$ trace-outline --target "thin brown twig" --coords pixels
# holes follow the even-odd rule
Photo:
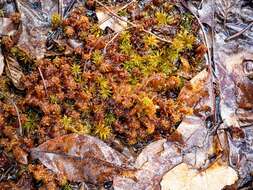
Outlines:
[[[1,95],[9,101],[10,101],[14,108],[16,112],[18,118],[19,130],[19,135],[22,136],[23,136],[23,133],[21,121],[20,114],[17,106],[13,99],[9,97],[6,97],[6,95],[4,93],[0,92]]]
[[[21,123],[20,114],[17,106],[13,100],[11,99],[10,99],[13,106],[17,114],[19,126],[19,132],[20,136],[23,136],[22,124]]]
[[[106,9],[111,15],[124,22],[125,22],[131,26],[136,28],[140,28],[143,31],[155,37],[159,40],[163,42],[170,43],[172,42],[166,39],[164,39],[151,32],[147,30],[142,27],[122,18],[116,14],[102,3],[100,1],[96,0],[95,0],[98,4]]]
[[[212,93],[211,94],[213,102],[213,113],[215,117],[214,126],[216,126],[216,115],[217,111],[216,106],[216,92],[214,84],[215,80],[214,78],[216,78],[214,70],[211,63],[212,63],[212,61],[210,49],[211,48],[208,42],[207,34],[206,33],[203,25],[198,16],[188,7],[186,2],[183,0],[181,2],[181,3],[197,20],[200,26],[201,30],[203,34],[205,44],[207,47],[207,53],[208,59],[207,57],[208,64],[208,68],[211,73],[211,89]]]
[[[44,88],[46,96],[48,96],[46,83],[42,72],[39,66],[38,65],[38,70],[43,83]]]
[[[118,32],[116,32],[116,33],[107,43],[104,48],[103,53],[104,54],[106,54],[107,48],[119,35],[119,34],[125,30],[127,30],[133,27],[129,27],[124,29],[123,29]]]
[[[120,33],[121,32],[117,32],[111,39],[109,42],[108,40],[108,42],[105,46],[103,52],[103,54],[106,54],[107,48],[109,45],[111,43],[115,40]]]
[[[125,9],[130,5],[136,1],[137,0],[134,0],[130,2],[125,5],[118,10],[117,10],[115,14]],[[105,18],[97,24],[101,25],[102,25],[102,24],[112,18],[110,17],[106,17],[108,18]]]
[[[253,21],[249,23],[249,25],[245,27],[245,28],[231,36],[225,39],[226,42],[236,38],[240,36],[248,30],[253,26]]]

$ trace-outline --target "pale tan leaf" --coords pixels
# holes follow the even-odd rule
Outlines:
[[[116,32],[120,32],[121,31],[127,27],[127,23],[123,21],[111,16],[106,10],[102,9],[98,9],[96,12],[99,22],[99,27],[103,30],[107,27],[111,28],[112,30]],[[112,10],[118,10],[114,8],[113,9],[109,8]],[[126,20],[128,19],[126,18],[122,17]]]
[[[224,163],[220,163],[216,162],[210,167],[207,170],[200,172],[199,171],[184,163],[181,164],[177,166],[166,174],[165,175],[161,183],[161,189],[164,190],[216,190],[220,190],[225,186],[234,184],[237,181],[238,177],[236,171]]]
[[[15,33],[16,30],[10,18],[0,18],[0,27],[1,25],[0,30],[0,36],[7,35],[13,35],[11,34]]]

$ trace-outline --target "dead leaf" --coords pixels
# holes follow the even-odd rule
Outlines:
[[[28,155],[23,149],[18,146],[17,146],[13,148],[13,154],[15,158],[19,163],[24,164],[28,164]]]
[[[182,0],[181,2],[183,3],[185,7],[186,7],[192,12],[199,17],[199,19],[202,24],[206,24],[211,27],[215,26],[214,25],[214,4],[212,0],[206,0],[205,2],[201,1],[201,6],[197,7],[194,5],[193,5],[192,1],[188,1]]]
[[[23,74],[20,66],[17,61],[17,60],[13,59],[15,58],[10,57],[6,57],[6,71],[8,72],[6,72],[9,77],[12,81],[15,87],[21,90],[24,90],[24,88],[21,83],[21,79],[23,76]]]
[[[199,101],[205,97],[208,97],[208,90],[210,86],[210,76],[208,72],[209,71],[203,70],[193,78],[191,79],[190,83],[185,85],[181,91],[178,98],[181,101],[185,102],[186,105],[190,107],[194,107]]]
[[[204,1],[206,2],[202,4],[202,6],[200,10],[198,10],[199,16],[201,22],[206,24],[211,27],[215,26],[214,25],[214,4],[212,0],[206,0],[208,1]]]
[[[130,167],[130,160],[118,152],[114,150],[103,142],[94,137],[84,135],[70,134],[50,140],[44,143],[38,147],[32,150],[32,157],[38,159],[48,168],[59,175],[65,176],[68,180],[78,182],[84,181],[95,184],[102,184],[107,181],[112,181],[114,175],[120,175],[132,177],[134,173],[133,167]]]
[[[136,173],[136,181],[126,177],[116,176],[113,181],[113,186],[115,190],[140,190],[155,189],[159,188],[160,184],[159,184],[162,177],[165,173],[174,167],[178,164],[182,162],[182,159],[180,150],[174,142],[169,142],[165,139],[161,139],[161,140],[154,142],[150,144],[146,147],[144,149],[136,159],[135,166],[138,170]]]
[[[14,34],[16,30],[13,24],[11,19],[9,18],[0,18],[0,27],[1,25],[0,30],[0,36],[6,35],[10,35]]]
[[[127,23],[123,21],[111,16],[106,10],[102,9],[98,9],[96,12],[99,22],[99,27],[103,30],[107,27],[111,28],[113,31],[118,32],[122,31],[123,30],[127,27]],[[114,12],[118,10],[118,8],[114,8],[109,8],[110,10],[114,10]],[[126,20],[128,19],[124,17],[123,17],[122,18]]]
[[[237,172],[226,164],[217,162],[210,167],[206,170],[201,172],[184,163],[181,164],[170,170],[166,175],[165,174],[161,183],[161,189],[164,190],[193,190],[191,189],[198,190],[220,190],[225,186],[234,184],[237,180],[238,179]]]

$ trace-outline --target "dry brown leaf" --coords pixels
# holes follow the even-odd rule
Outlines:
[[[6,68],[7,74],[12,81],[15,87],[21,90],[25,89],[24,88],[21,83],[21,79],[23,76],[23,74],[20,66],[17,61],[17,60],[13,59],[15,58],[10,57],[6,57],[6,65],[7,63]]]
[[[107,181],[111,181],[115,175],[119,175],[123,176],[134,177],[134,170],[130,167],[128,158],[127,158],[118,152],[114,150],[103,142],[94,137],[84,135],[70,134],[53,139],[48,141],[44,143],[38,147],[32,150],[32,154],[33,158],[39,159],[46,167],[59,175],[65,176],[68,180],[78,182],[86,181],[91,183],[100,185]]]
[[[193,78],[191,79],[190,83],[185,85],[181,91],[178,98],[181,101],[185,102],[186,105],[190,107],[194,107],[196,104],[197,103],[206,96],[208,96],[208,89],[210,89],[210,76],[208,72],[209,71],[203,70]]]
[[[23,149],[18,146],[17,146],[13,148],[13,154],[15,158],[19,163],[24,164],[28,164],[28,155]]]

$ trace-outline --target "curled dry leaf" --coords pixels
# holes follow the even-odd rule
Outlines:
[[[21,79],[23,75],[21,68],[17,61],[17,60],[13,59],[15,58],[10,57],[6,57],[5,62],[6,60],[6,71],[8,72],[6,72],[9,77],[12,81],[15,87],[21,90],[25,89],[24,88],[21,83]]]
[[[253,107],[253,96],[252,98],[253,86],[252,80],[250,77],[252,74],[253,68],[252,70],[253,64],[253,57],[250,52],[244,51],[245,52],[240,52],[231,56],[231,55],[224,56],[223,54],[222,60],[223,59],[219,66],[220,72],[220,76],[223,75],[220,80],[222,90],[221,99],[221,113],[225,123],[229,126],[241,127],[244,126],[252,126],[253,122],[250,115],[252,114],[251,111]],[[225,72],[228,74],[224,75],[224,73]]]
[[[48,168],[57,174],[65,176],[68,180],[76,182],[80,182],[84,181],[100,185],[104,183],[113,179],[113,176],[119,175],[123,176],[134,177],[135,170],[130,165],[130,160],[118,152],[114,150],[107,145],[103,142],[94,137],[86,135],[82,135],[70,134],[50,140],[44,143],[38,147],[32,150],[32,157],[38,159]]]

